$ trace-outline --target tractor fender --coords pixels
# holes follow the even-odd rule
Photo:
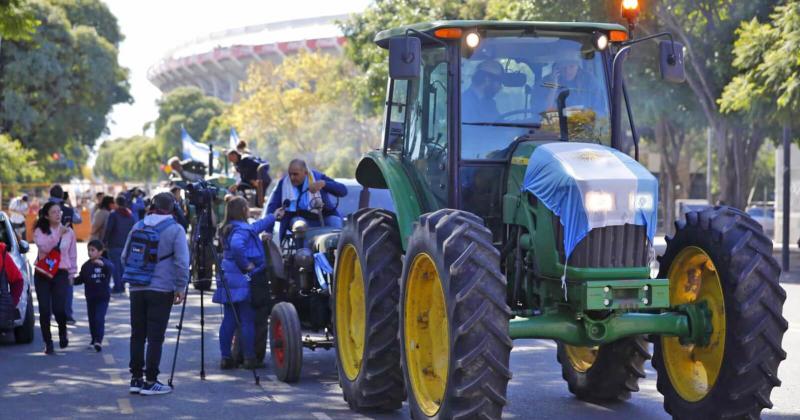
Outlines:
[[[419,198],[412,184],[410,177],[404,169],[400,160],[390,155],[384,154],[378,150],[366,154],[359,163],[356,169],[356,179],[363,187],[378,189],[389,189],[394,203],[396,216],[403,250],[406,249],[408,239],[412,232],[413,224],[417,222],[422,212]]]

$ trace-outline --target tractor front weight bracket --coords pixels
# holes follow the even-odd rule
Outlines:
[[[529,317],[517,317],[511,320],[509,326],[509,333],[512,339],[527,338],[552,339],[575,346],[593,346],[612,342],[630,336],[649,334],[680,337],[682,341],[701,344],[708,340],[711,326],[707,308],[703,309],[705,302],[695,304],[683,305],[671,311],[660,313],[614,312],[606,318],[597,320],[585,316],[577,317],[574,313],[558,312]]]

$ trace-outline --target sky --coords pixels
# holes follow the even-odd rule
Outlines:
[[[121,64],[130,70],[131,92],[135,102],[131,105],[117,105],[110,116],[109,128],[110,134],[103,138],[127,137],[140,134],[145,123],[156,120],[157,115],[156,101],[162,93],[147,80],[146,74],[149,67],[156,63],[171,49],[195,38],[217,31],[251,25],[309,17],[359,12],[369,4],[371,0],[215,0],[103,0],[117,18],[125,40],[121,43],[119,59]]]

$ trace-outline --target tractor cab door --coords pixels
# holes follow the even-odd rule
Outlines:
[[[423,46],[420,63],[420,77],[412,80],[395,80],[391,81],[385,129],[385,145],[387,152],[399,157],[413,183],[423,211],[428,212],[448,207],[449,181],[449,143],[448,120],[449,94],[447,50],[444,46]]]

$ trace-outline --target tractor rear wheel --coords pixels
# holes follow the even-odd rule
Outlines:
[[[653,364],[658,373],[657,388],[664,396],[664,409],[678,419],[758,418],[763,409],[772,407],[769,397],[773,388],[781,383],[777,376],[778,366],[787,355],[780,345],[788,325],[781,312],[786,295],[779,283],[780,269],[772,254],[772,243],[763,233],[760,225],[741,211],[725,207],[687,213],[685,221],[676,222],[676,234],[667,240],[667,248],[661,260],[659,277],[670,279],[670,304],[675,305],[706,301],[713,329],[707,345],[684,344],[676,337],[656,337]]]
[[[401,274],[402,262],[401,244],[395,216],[391,213],[380,209],[361,209],[349,217],[339,239],[333,288],[333,323],[335,331],[338,376],[345,398],[352,410],[392,410],[400,408],[405,398],[398,342],[398,303],[399,297],[398,280]]]
[[[648,344],[642,336],[635,336],[621,339],[612,343],[594,347],[577,347],[558,342],[557,359],[562,367],[562,376],[567,382],[569,391],[581,400],[598,401],[627,400],[632,392],[639,391],[638,380],[645,377],[644,362],[651,357],[648,350]]]
[[[506,304],[506,279],[500,271],[499,253],[492,243],[492,235],[478,216],[459,210],[444,209],[421,216],[410,238],[403,269],[400,300],[401,306],[400,333],[402,364],[407,386],[411,416],[417,419],[485,418],[500,419],[506,400],[507,383],[510,379],[509,359],[512,342],[507,331],[511,310]]]
[[[270,319],[270,352],[276,376],[280,381],[288,383],[298,382],[300,376],[303,358],[303,349],[301,325],[295,306],[288,302],[280,302],[273,307]]]

